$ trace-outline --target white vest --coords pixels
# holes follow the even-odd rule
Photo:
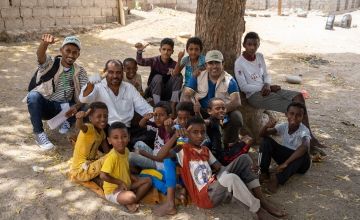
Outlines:
[[[215,89],[215,97],[223,99],[225,103],[226,104],[230,103],[230,96],[228,92],[228,89],[230,81],[233,77],[225,71],[220,75],[220,76],[217,81]],[[196,98],[201,99],[205,97],[208,93],[208,84],[209,76],[208,78],[208,73],[206,70],[201,72],[199,76],[197,78],[197,93],[195,96]]]

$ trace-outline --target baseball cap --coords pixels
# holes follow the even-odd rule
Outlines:
[[[81,44],[79,39],[75,36],[69,36],[65,38],[62,44],[62,48],[63,47],[68,44],[72,44],[76,45],[80,50],[81,48]]]
[[[223,62],[224,58],[223,59],[223,54],[218,50],[211,50],[206,53],[205,60],[206,63],[212,61]]]

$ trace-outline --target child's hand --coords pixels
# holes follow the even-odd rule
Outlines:
[[[181,61],[185,54],[185,50],[181,51],[178,53],[178,62],[182,62]]]
[[[282,89],[281,88],[279,85],[271,85],[270,88],[271,92],[276,92]]]
[[[269,120],[266,125],[267,128],[271,128],[275,127],[276,123],[277,125],[277,120],[276,120],[273,118],[269,118]]]
[[[136,43],[135,46],[135,47],[138,51],[142,51],[150,44],[148,43],[144,45],[143,44],[139,42],[140,43]]]
[[[149,120],[153,117],[153,113],[148,113],[144,115],[143,118],[144,118],[148,121]]]
[[[183,128],[179,128],[181,129],[176,130],[177,137],[181,137],[179,136],[183,137],[187,137],[187,130]]]
[[[121,191],[127,191],[128,190],[127,186],[123,183],[122,182],[119,186],[118,184],[118,189]]]
[[[192,76],[195,78],[197,78],[200,74],[202,71],[200,68],[197,68],[193,71]]]
[[[283,172],[284,170],[288,165],[285,163],[284,163],[280,165],[276,168],[276,172],[279,173]]]
[[[164,121],[164,126],[167,127],[172,127],[174,124],[174,122],[172,118],[169,118]]]
[[[261,92],[263,97],[264,96],[268,96],[269,95],[271,91],[270,86],[269,84],[265,83],[264,86],[263,85]]]
[[[169,68],[168,71],[167,75],[175,76],[173,75],[175,75],[174,70],[173,68]]]
[[[246,145],[251,146],[254,142],[253,138],[249,137],[251,136],[246,135],[241,138],[241,139]]]
[[[194,109],[194,113],[196,114],[200,114],[201,105],[200,104],[199,100],[195,97]]]
[[[76,119],[81,119],[86,117],[90,114],[91,110],[91,108],[89,108],[86,112],[82,111],[77,112],[76,115]]]

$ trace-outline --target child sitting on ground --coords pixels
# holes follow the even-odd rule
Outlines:
[[[260,136],[264,137],[260,149],[260,156],[261,158],[260,167],[262,178],[269,178],[269,168],[272,157],[278,165],[276,169],[276,174],[272,174],[270,177],[270,181],[268,189],[272,192],[276,192],[278,184],[284,184],[293,174],[298,173],[304,174],[311,166],[311,160],[309,154],[311,135],[309,129],[302,123],[305,112],[306,112],[304,104],[295,102],[288,105],[286,115],[288,122],[279,124],[271,121],[262,129]],[[281,139],[281,143],[279,144],[268,135],[278,135]]]
[[[104,181],[103,188],[106,199],[114,203],[124,205],[131,212],[136,212],[139,206],[138,202],[144,197],[151,187],[151,179],[138,177],[130,174],[129,164],[128,159],[129,151],[127,148],[130,138],[125,124],[118,122],[114,122],[109,128],[107,141],[114,147],[109,153],[101,169],[100,177]]]
[[[107,153],[109,148],[107,142],[105,133],[103,129],[107,126],[108,115],[108,111],[107,107],[104,103],[100,102],[95,102],[90,104],[90,108],[86,111],[88,112],[80,111],[76,114],[76,126],[80,131],[77,138],[74,149],[71,167],[69,175],[70,179],[74,181],[88,181],[93,179],[99,175],[102,166],[106,156],[100,156],[98,150],[100,144]],[[83,124],[83,118],[89,116],[90,123]]]
[[[183,51],[179,52],[178,57],[178,61],[175,67],[174,74],[180,74],[183,68],[185,67],[185,80],[184,85],[188,85],[187,84],[191,77],[195,77],[195,78],[199,75],[201,71],[205,70],[205,56],[201,54],[203,47],[203,45],[201,39],[197,37],[192,37],[190,38],[189,38],[186,44],[186,51],[189,55],[184,57],[185,53],[185,51]]]
[[[145,96],[152,97],[155,105],[161,101],[170,101],[171,103],[172,111],[175,115],[175,109],[176,105],[179,101],[179,97],[183,82],[183,78],[181,74],[174,75],[173,73],[176,63],[171,57],[173,53],[174,49],[174,41],[169,38],[164,38],[160,43],[160,56],[153,57],[149,58],[143,58],[142,54],[144,50],[149,44],[144,45],[140,43],[135,44],[135,48],[137,49],[137,55],[136,60],[139,66],[151,66],[151,71],[147,83],[148,87],[145,92]]]
[[[176,188],[178,189],[180,202],[183,204],[186,204],[186,190],[180,184],[176,185],[176,179],[178,179],[176,176],[176,161],[172,158],[164,158],[168,155],[159,155],[159,154],[155,156],[151,155],[151,158],[156,161],[163,161],[164,166],[163,175],[164,173],[163,183],[161,189],[156,188],[167,195],[167,200],[164,204],[159,206],[154,209],[154,214],[158,216],[169,215],[176,214],[177,210],[175,204],[175,194]],[[164,146],[168,145],[175,146],[175,145],[180,146],[188,142],[188,137],[187,139],[185,129],[189,119],[194,116],[194,107],[192,102],[181,102],[176,106],[177,113],[177,117],[174,121],[174,126],[166,120],[167,126],[172,126],[172,133],[179,132],[179,136],[175,134],[172,137]],[[148,155],[141,152],[143,156],[147,156]]]
[[[227,165],[240,155],[246,153],[248,153],[249,149],[253,143],[253,139],[247,135],[243,136],[241,140],[239,140],[234,143],[224,143],[225,135],[223,127],[228,121],[226,113],[225,102],[220,98],[213,98],[209,101],[208,108],[208,113],[210,117],[205,121],[207,125],[207,134],[209,141],[205,144],[211,151],[215,157],[219,160],[222,165]]]
[[[144,93],[142,87],[142,82],[141,75],[136,73],[138,69],[136,60],[132,58],[127,58],[123,61],[124,69],[124,76],[123,80],[132,84],[143,97]]]
[[[131,152],[130,157],[130,164],[144,169],[152,169],[163,170],[163,163],[159,162],[153,160],[152,157],[157,154],[163,145],[170,139],[171,135],[165,125],[166,121],[171,121],[171,108],[168,102],[161,101],[155,105],[153,113],[145,114],[143,118],[139,121],[139,126],[145,128],[150,131],[151,130],[156,132],[153,149],[142,141],[135,142],[134,148],[135,152]],[[153,117],[154,121],[150,121]]]
[[[262,194],[258,178],[251,170],[251,160],[247,154],[242,155],[238,157],[231,163],[228,166],[224,167],[219,163],[208,148],[201,145],[205,138],[206,128],[204,120],[199,117],[193,117],[188,121],[187,134],[190,142],[178,147],[172,148],[171,144],[166,144],[159,152],[158,156],[168,155],[172,157],[176,156],[177,160],[181,167],[181,176],[187,190],[191,197],[193,203],[202,208],[211,208],[232,197],[233,196],[238,200],[248,206],[251,212],[256,213],[259,219],[275,219],[272,215],[281,217],[287,214],[276,208],[270,203],[265,198]],[[169,203],[164,203],[162,207],[164,214],[171,207]],[[169,142],[175,142],[177,137],[172,137]],[[212,173],[212,169],[217,172],[216,178]],[[179,132],[176,132],[177,136],[180,136]],[[250,191],[254,192],[254,196]]]

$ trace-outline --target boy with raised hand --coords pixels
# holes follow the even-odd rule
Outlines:
[[[194,204],[201,208],[211,208],[229,199],[233,196],[248,207],[251,212],[256,214],[259,219],[276,219],[272,216],[282,217],[286,215],[285,211],[280,210],[272,205],[262,194],[258,178],[251,170],[251,160],[249,156],[245,154],[240,156],[227,166],[225,167],[219,163],[208,148],[201,145],[205,138],[206,130],[205,121],[200,117],[193,117],[187,122],[188,126],[186,129],[189,142],[181,146],[173,148],[173,146],[180,134],[178,131],[158,153],[158,157],[176,157],[181,167],[181,177]],[[165,213],[171,208],[171,201],[167,201],[162,207],[162,212]],[[216,173],[216,175],[212,173],[213,169]]]
[[[136,212],[139,206],[139,202],[151,188],[151,179],[138,177],[130,174],[130,171],[128,159],[129,151],[127,146],[130,140],[126,125],[120,122],[114,122],[109,128],[108,134],[109,132],[108,142],[114,147],[108,154],[101,169],[100,177],[104,182],[103,187],[105,196],[107,200],[114,203],[123,205],[131,212]]]
[[[49,55],[46,54],[48,46],[53,44],[57,41],[54,36],[50,34],[43,34],[41,40],[41,42],[37,51],[37,57],[39,66],[36,77],[31,80],[29,87],[29,92],[27,95],[27,100],[28,110],[30,114],[30,119],[33,126],[33,130],[36,136],[36,140],[40,148],[44,150],[49,150],[54,148],[54,146],[48,138],[43,128],[42,120],[49,120],[58,114],[66,106],[70,105],[70,109],[65,113],[68,118],[75,116],[77,111],[82,105],[79,100],[80,88],[86,84],[88,80],[86,71],[83,67],[76,64],[75,62],[80,55],[81,44],[79,39],[75,36],[70,36],[65,38],[60,49],[61,56],[53,58]],[[70,124],[67,119],[61,126],[59,132],[65,134],[70,128]],[[51,71],[55,75],[49,76],[50,79],[45,80],[45,78]]]
[[[141,66],[150,66],[151,70],[147,84],[148,86],[147,90],[150,94],[148,95],[153,98],[154,104],[156,104],[161,101],[170,101],[174,119],[175,117],[175,109],[176,105],[179,101],[179,97],[182,86],[183,80],[183,76],[180,74],[173,74],[176,63],[171,57],[174,51],[174,41],[169,38],[165,38],[161,40],[159,51],[161,55],[153,57],[147,58],[143,58],[143,54],[144,50],[149,44],[144,45],[141,43],[136,43],[135,47],[137,50],[136,62]]]
[[[309,154],[311,135],[309,129],[302,123],[305,112],[305,107],[302,103],[292,102],[287,108],[286,116],[288,120],[288,122],[277,124],[271,121],[262,129],[260,136],[264,137],[260,149],[260,155],[261,159],[260,166],[261,174],[263,178],[269,178],[269,168],[272,158],[279,165],[276,169],[276,174],[272,174],[270,177],[270,183],[268,189],[272,192],[276,192],[278,184],[284,184],[293,174],[298,173],[303,174],[311,167],[311,160]],[[276,135],[280,137],[282,143],[278,143],[268,135]]]

